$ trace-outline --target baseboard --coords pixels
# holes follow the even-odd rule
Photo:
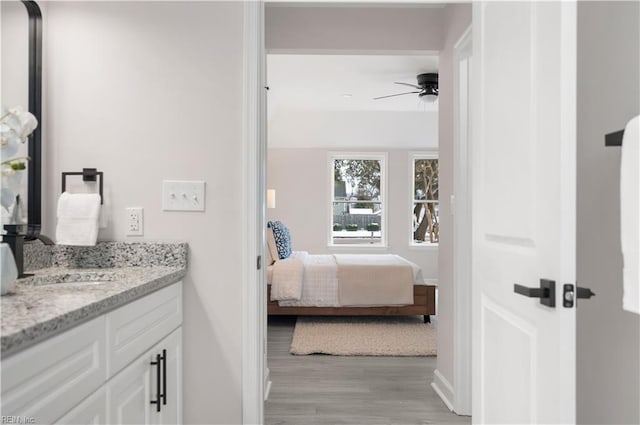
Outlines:
[[[437,370],[435,370],[433,380],[431,386],[438,395],[449,409],[450,411],[454,412],[454,406],[453,402],[454,398],[454,391],[452,386],[441,373]]]
[[[267,366],[264,381],[264,401],[267,401],[270,393],[271,385],[272,387],[272,382],[269,378],[270,374],[270,370]]]

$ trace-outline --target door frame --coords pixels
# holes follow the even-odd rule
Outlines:
[[[243,155],[242,172],[243,229],[242,236],[242,289],[243,293],[242,312],[242,424],[262,424],[264,420],[264,405],[265,395],[268,391],[268,378],[266,371],[266,268],[261,265],[265,247],[266,147],[266,109],[264,31],[264,0],[244,2],[243,13],[243,125],[242,148]]]
[[[264,420],[264,403],[269,385],[266,361],[266,298],[264,269],[254,274],[257,255],[264,257],[265,184],[264,165],[266,161],[266,101],[265,88],[264,0],[258,0],[244,3],[244,43],[243,50],[244,68],[243,83],[244,87],[243,140],[243,199],[245,226],[242,243],[243,269],[243,347],[242,410],[243,424],[262,424]],[[469,250],[462,250],[464,242],[470,240],[470,233],[465,235],[454,235],[454,300],[456,312],[454,318],[454,392],[453,409],[457,414],[471,415],[471,281],[463,278],[471,275],[471,255]],[[470,208],[471,196],[471,185],[468,180],[471,165],[469,139],[466,144],[460,142],[458,101],[454,99],[454,192],[462,202],[456,201],[455,227],[462,225],[471,231],[471,213],[469,208],[460,208],[459,204]],[[471,25],[454,45],[454,64],[456,68],[461,55],[470,49],[472,34]],[[454,90],[458,90],[458,72],[454,70]],[[467,157],[466,163],[460,160],[461,154]]]
[[[454,174],[454,236],[453,274],[454,314],[454,330],[453,411],[459,415],[471,415],[471,326],[472,320],[471,301],[472,277],[471,236],[472,225],[471,180],[471,115],[472,104],[470,99],[471,89],[469,85],[472,79],[470,69],[467,75],[466,97],[467,101],[467,114],[463,121],[461,117],[460,95],[461,91],[459,65],[461,61],[472,57],[472,25],[470,25],[455,43],[453,51],[454,135],[453,156]],[[466,138],[461,137],[462,131],[466,132]]]

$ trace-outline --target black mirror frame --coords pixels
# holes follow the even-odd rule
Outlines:
[[[34,115],[38,122],[38,126],[30,136],[28,142],[28,155],[30,159],[28,170],[28,213],[27,240],[40,239],[46,243],[52,243],[47,237],[40,234],[42,219],[42,145],[41,141],[42,127],[42,42],[43,34],[41,9],[35,1],[21,0],[27,11],[29,23],[28,58],[29,65],[28,78],[28,110]]]

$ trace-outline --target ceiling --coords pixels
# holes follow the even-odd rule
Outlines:
[[[394,84],[395,81],[417,84],[416,76],[421,73],[438,71],[438,55],[327,55],[269,54],[267,58],[268,84],[270,89],[268,95],[270,112],[275,112],[280,108],[315,109],[319,110],[432,111],[437,110],[437,104],[421,102],[416,94],[407,95],[377,100],[372,98],[415,90],[410,87]]]
[[[406,148],[436,148],[438,143],[438,102],[428,103],[421,101],[416,93],[378,100],[372,98],[379,96],[414,91],[411,87],[394,84],[395,81],[417,84],[416,74],[438,71],[438,59],[437,55],[345,55],[323,54],[308,55],[292,54],[268,54],[267,58],[268,92],[268,143],[270,148]]]

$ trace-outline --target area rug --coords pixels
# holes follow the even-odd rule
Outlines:
[[[347,356],[436,356],[436,327],[432,324],[424,324],[422,316],[379,317],[367,316],[348,316],[322,317],[300,316],[297,320],[289,353],[297,355],[324,354]]]

